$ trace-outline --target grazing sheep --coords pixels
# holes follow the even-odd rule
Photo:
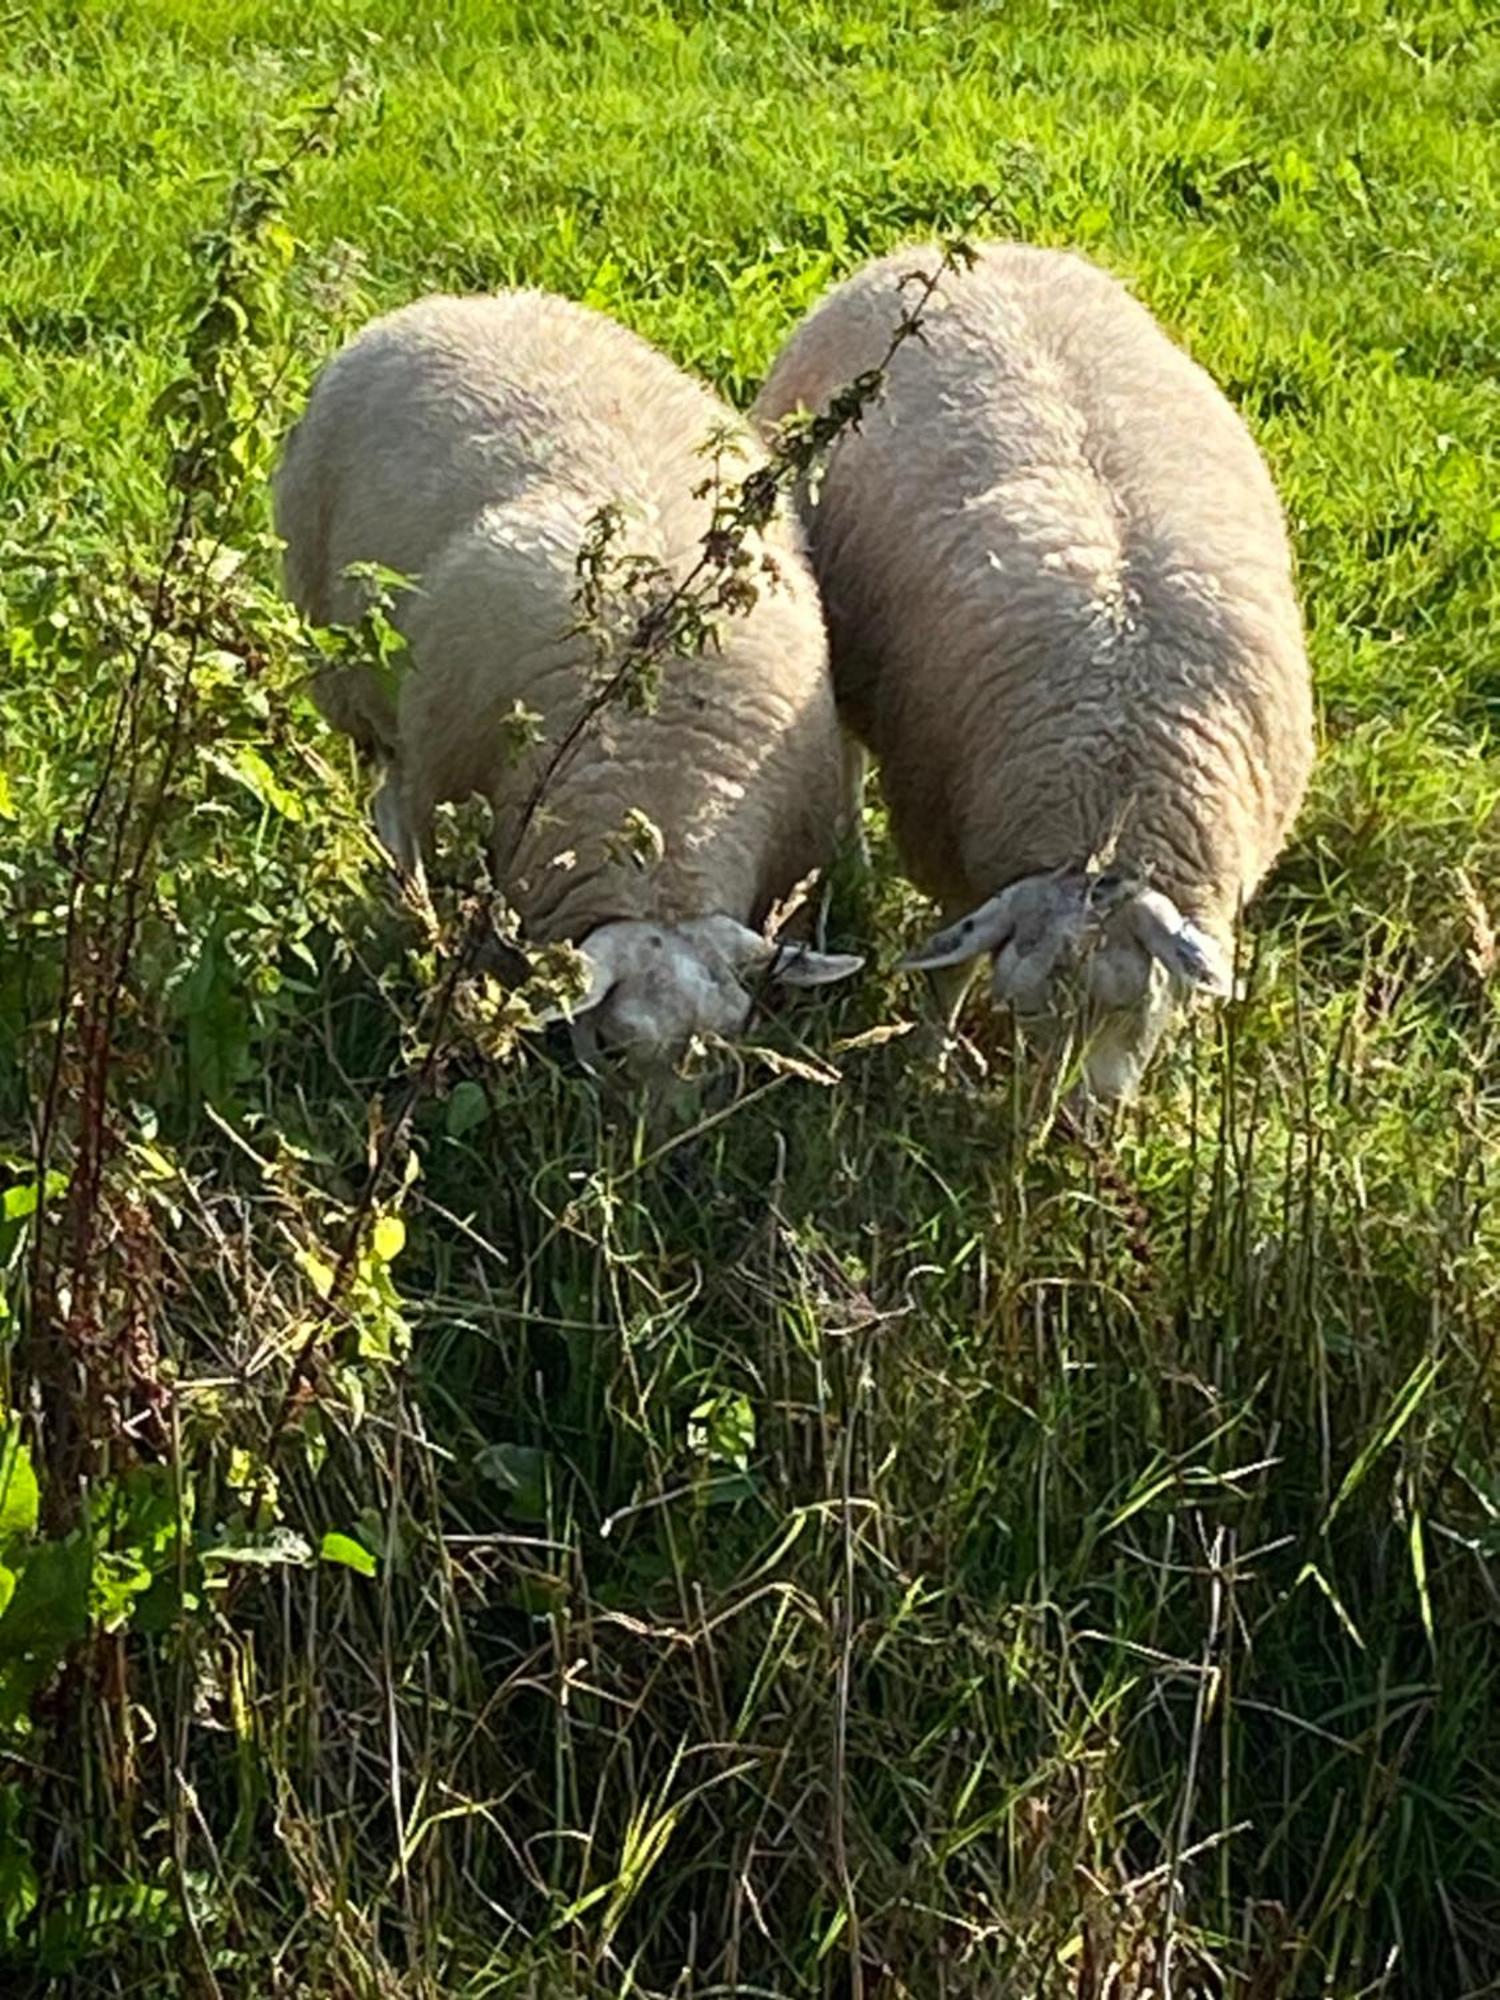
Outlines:
[[[356,622],[366,601],[349,564],[378,564],[417,582],[393,612],[412,659],[394,702],[366,668],[328,672],[314,691],[326,715],[387,767],[375,807],[376,826],[401,867],[418,870],[436,804],[482,793],[493,803],[496,868],[532,942],[575,942],[587,963],[587,990],[570,1010],[589,1048],[598,1039],[649,1059],[677,1051],[697,1032],[735,1033],[751,1009],[743,978],[760,969],[791,985],[818,984],[856,971],[860,958],[775,948],[758,928],[781,898],[831,856],[842,800],[838,739],[819,602],[794,525],[775,523],[761,546],[777,570],[748,611],[725,620],[721,652],[665,659],[655,710],[611,702],[589,724],[535,801],[542,774],[599,683],[595,639],[579,632],[577,559],[598,510],[622,507],[625,551],[651,560],[678,582],[693,568],[710,522],[708,439],[734,437],[737,477],[759,457],[729,410],[645,342],[603,316],[559,298],[530,291],[486,297],[431,297],[375,321],[325,368],[287,448],[274,495],[289,596],[313,623]],[[628,634],[634,613],[615,605],[615,638]]]
[[[845,722],[878,759],[894,837],[910,873],[952,919],[907,965],[964,968],[993,953],[993,994],[1050,1035],[1074,1017],[1065,994],[1082,1000],[1088,1087],[1100,1098],[1132,1095],[1178,995],[1229,990],[1234,920],[1276,857],[1304,792],[1313,750],[1310,688],[1282,512],[1255,443],[1218,389],[1113,278],[1074,254],[1010,244],[981,247],[971,268],[944,273],[923,315],[923,336],[898,348],[882,399],[838,442],[804,511],[829,624],[837,699]],[[814,309],[780,354],[755,409],[761,424],[826,405],[831,393],[879,361],[911,295],[901,280],[940,270],[940,251],[907,249],[864,268]]]

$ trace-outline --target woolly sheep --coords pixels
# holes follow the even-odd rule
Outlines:
[[[913,880],[943,906],[948,922],[906,965],[960,969],[953,1014],[978,956],[993,954],[993,994],[1050,1040],[1083,1016],[1086,1088],[1101,1099],[1130,1097],[1179,996],[1228,991],[1234,920],[1276,857],[1304,793],[1312,755],[1311,697],[1287,538],[1270,477],[1244,425],[1205,372],[1185,356],[1118,282],[1076,254],[1002,243],[980,247],[972,267],[944,273],[923,313],[923,336],[898,348],[882,399],[836,445],[804,512],[829,625],[836,692],[845,723],[878,760],[894,838]],[[911,296],[902,281],[941,270],[939,250],[921,246],[871,263],[817,305],[780,353],[755,409],[764,426],[802,406],[812,410],[882,356]]]
[[[557,297],[528,291],[488,297],[431,297],[374,321],[324,368],[285,452],[274,497],[289,596],[313,623],[353,623],[368,590],[346,566],[377,563],[417,582],[392,612],[412,662],[394,703],[367,668],[330,670],[313,690],[325,713],[386,767],[374,808],[377,830],[403,869],[418,871],[436,804],[480,793],[493,803],[496,864],[530,941],[577,943],[587,964],[587,989],[570,1010],[582,1048],[620,1046],[646,1061],[676,1053],[693,1034],[738,1032],[751,1010],[744,979],[760,969],[791,985],[818,984],[856,971],[860,958],[775,948],[759,929],[778,901],[829,858],[840,820],[840,754],[820,607],[795,525],[774,523],[761,547],[777,571],[747,613],[727,619],[720,653],[666,660],[656,710],[607,706],[556,771],[539,811],[526,809],[548,757],[583,711],[599,670],[592,640],[579,632],[577,557],[598,509],[619,503],[627,526],[622,547],[685,577],[710,523],[708,439],[734,437],[737,477],[760,457],[728,409],[645,342],[606,317]],[[624,838],[633,815],[645,814],[660,857],[644,869]],[[537,718],[542,741],[517,759],[513,725],[518,706]]]

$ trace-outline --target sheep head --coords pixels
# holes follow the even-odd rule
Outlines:
[[[547,1009],[539,1022],[568,1019],[580,1057],[591,1063],[602,1049],[619,1053],[632,1068],[648,1070],[672,1063],[696,1036],[730,1037],[744,1029],[753,1003],[747,981],[764,974],[774,983],[795,987],[824,985],[853,975],[865,962],[859,955],[819,953],[803,946],[780,946],[727,915],[717,914],[672,925],[625,919],[600,926],[577,947],[587,967],[587,987],[575,1001]]]
[[[1077,1028],[1086,1036],[1084,1075],[1089,1095],[1105,1101],[1131,1098],[1176,1004],[1199,992],[1221,997],[1233,988],[1228,960],[1221,944],[1181,912],[1169,897],[1118,872],[1075,869],[1022,878],[940,932],[901,962],[903,969],[935,969],[962,964],[988,952],[993,958],[992,993],[1046,1044]]]

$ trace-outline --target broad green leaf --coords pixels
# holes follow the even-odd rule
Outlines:
[[[0,1729],[14,1729],[26,1722],[34,1695],[49,1681],[71,1647],[83,1639],[88,1629],[88,1606],[92,1559],[88,1539],[80,1533],[60,1542],[46,1542],[30,1549],[18,1573],[14,1592],[0,1620]]]
[[[489,1101],[481,1085],[471,1080],[464,1080],[455,1086],[447,1101],[445,1117],[445,1131],[450,1138],[460,1138],[483,1122],[489,1116]]]
[[[306,813],[301,797],[281,784],[268,762],[258,751],[246,744],[239,744],[230,752],[212,755],[211,760],[216,767],[245,786],[260,803],[291,821],[301,821]]]
[[[4,1615],[0,1620],[0,1664],[22,1653],[55,1649],[60,1655],[67,1645],[84,1636],[87,1628],[87,1596],[93,1556],[89,1544],[81,1532],[64,1540],[43,1542],[31,1548],[17,1568],[17,1585]]]
[[[0,1785],[0,1942],[13,1943],[37,1902],[39,1886],[32,1859],[32,1849],[25,1830],[25,1818],[28,1802],[26,1790],[19,1784]]]
[[[377,1568],[376,1557],[353,1537],[330,1530],[324,1534],[321,1540],[319,1553],[324,1561],[342,1565],[368,1577],[375,1576]]]
[[[138,1607],[160,1576],[176,1574],[179,1539],[191,1515],[191,1487],[179,1489],[170,1467],[144,1464],[98,1484],[89,1498],[89,1520],[94,1542],[94,1561],[90,1593],[90,1617],[95,1628],[113,1632],[135,1622]]]
[[[300,1249],[297,1253],[297,1262],[319,1297],[326,1299],[331,1295],[336,1269],[310,1249]]]
[[[175,1571],[167,1570],[155,1576],[149,1587],[135,1599],[131,1608],[130,1628],[134,1632],[147,1635],[164,1633],[172,1629],[184,1615],[199,1610],[202,1602],[201,1593],[190,1587],[184,1589]]]
[[[705,1505],[714,1506],[734,1504],[754,1498],[757,1490],[753,1477],[746,1471],[737,1470],[724,1474],[716,1474],[707,1480],[702,1490],[701,1499]]]
[[[6,1221],[21,1220],[34,1214],[38,1206],[38,1184],[35,1179],[15,1183],[0,1195],[0,1218]],[[58,1198],[66,1191],[69,1184],[67,1174],[53,1168],[46,1176],[45,1196],[49,1202]]]
[[[388,1214],[377,1218],[372,1234],[372,1251],[381,1263],[391,1263],[401,1252],[406,1242],[406,1229],[404,1221],[398,1216]]]
[[[29,1450],[22,1440],[19,1418],[11,1418],[0,1438],[0,1549],[5,1549],[13,1540],[33,1534],[38,1520],[39,1492]]]

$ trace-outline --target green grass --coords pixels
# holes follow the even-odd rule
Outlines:
[[[1485,925],[1500,912],[1500,394],[1500,25],[1480,6],[830,4],[622,6],[38,0],[0,14],[0,896],[0,1135],[9,1455],[1,1458],[0,1969],[6,1992],[530,1996],[1473,1996],[1500,1991],[1500,1477],[1496,1471],[1496,968]],[[423,1070],[446,960],[391,895],[362,829],[362,781],[301,693],[298,639],[272,592],[264,474],[316,362],[369,313],[427,289],[537,283],[610,309],[744,404],[795,316],[838,274],[906,237],[962,226],[976,182],[998,189],[996,231],[1084,247],[1124,276],[1235,398],[1267,452],[1293,521],[1323,725],[1319,776],[1288,855],[1253,914],[1249,1000],[1183,1038],[1107,1145],[1051,1124],[1000,1023],[973,1020],[991,1080],[943,1079],[900,1024],[920,999],[883,969],[848,994],[786,1013],[671,1114],[598,1090],[541,1051],[486,1061],[501,1023],[467,1012]],[[231,187],[354,68],[328,150],[304,157],[242,284],[259,347],[199,321]],[[193,518],[248,558],[233,576],[178,548],[171,605],[148,608],[178,507],[164,464],[196,420],[227,483]],[[875,876],[839,884],[834,928],[890,961],[923,922],[876,825]],[[95,848],[62,981],[70,848],[105,763],[114,701],[136,667],[142,680],[100,826],[128,830],[118,865]],[[63,989],[67,1011],[41,1270],[28,1191]],[[101,950],[118,948],[159,782],[129,971],[108,1027],[91,1027]],[[153,410],[189,356],[201,384],[235,367],[227,408]],[[408,1141],[369,1179],[413,1076],[424,1078]],[[352,1242],[346,1306],[317,1296]],[[184,672],[197,690],[160,774]]]

